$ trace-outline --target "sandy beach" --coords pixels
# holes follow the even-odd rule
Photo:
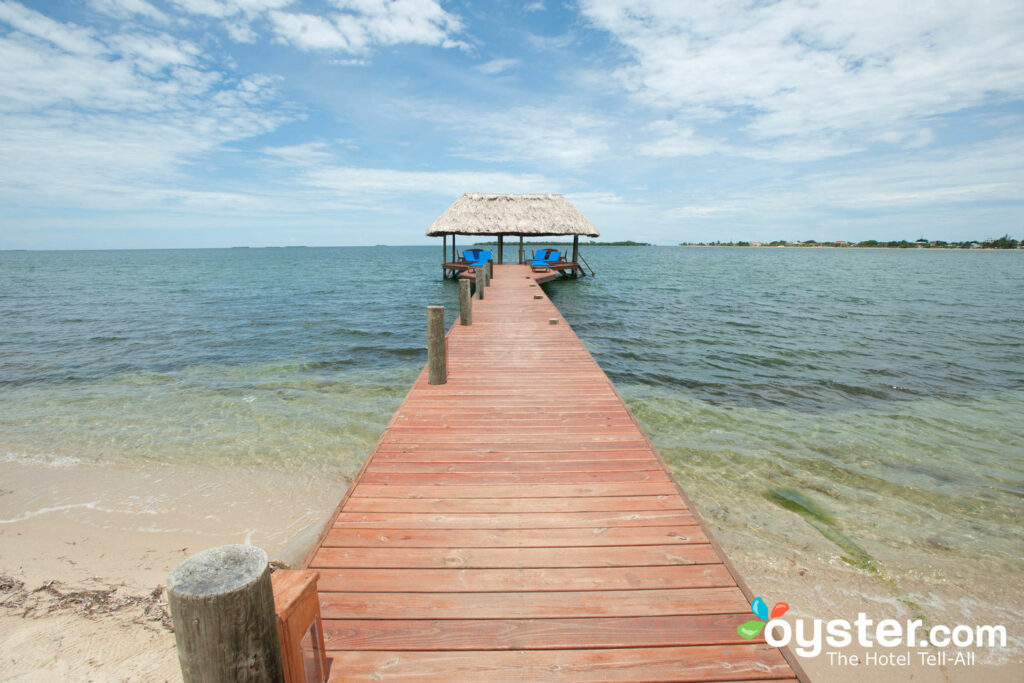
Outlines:
[[[205,548],[230,543],[251,543],[266,549],[273,559],[283,564],[299,563],[348,484],[342,477],[333,481],[296,475],[159,464],[132,465],[65,463],[0,462],[0,651],[0,668],[6,681],[172,681],[181,679],[163,591],[166,575],[180,560]]]

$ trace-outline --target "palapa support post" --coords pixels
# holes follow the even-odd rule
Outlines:
[[[443,242],[442,265],[443,277],[447,277],[447,270],[444,265],[447,259],[447,235],[443,235]]]
[[[503,241],[504,235],[499,233],[497,243],[497,261],[498,265],[503,264]]]
[[[484,299],[485,280],[484,267],[477,267],[474,269],[475,275],[475,290],[478,299]]]
[[[427,306],[428,335],[428,383],[432,385],[445,384],[447,380],[446,357],[444,326],[444,306]]]
[[[183,679],[187,683],[227,681],[280,681],[285,679],[267,553],[260,548],[242,545],[226,545],[205,550],[181,562],[167,577],[167,592]]]
[[[463,326],[472,324],[472,314],[470,288],[470,284],[468,279],[462,278],[459,283],[460,322]]]
[[[451,262],[457,262],[456,237],[455,233],[452,233],[452,255]]]
[[[519,259],[518,261],[520,265],[524,263],[524,248],[523,237],[521,234],[519,237]]]
[[[578,264],[579,244],[579,234],[573,236],[572,264],[577,264]],[[573,275],[576,276],[576,266],[574,265],[573,270]]]

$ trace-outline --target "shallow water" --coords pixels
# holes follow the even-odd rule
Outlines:
[[[1022,616],[1024,443],[1024,253],[983,251],[585,247],[584,253],[598,277],[546,285],[546,290],[625,397],[695,502],[749,572],[769,576],[781,557],[852,571],[907,612],[940,615],[959,609],[1006,618]],[[424,306],[438,302],[455,312],[457,289],[440,278],[440,250],[432,247],[0,253],[0,459],[59,464],[153,461],[348,475],[355,473],[425,361]]]

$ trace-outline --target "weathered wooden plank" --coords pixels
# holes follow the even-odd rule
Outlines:
[[[565,462],[553,461],[542,462],[511,460],[499,462],[445,462],[441,463],[423,462],[418,463],[402,462],[373,462],[367,472],[378,473],[423,473],[436,474],[459,473],[546,473],[631,471],[660,470],[659,462],[652,457],[645,459],[621,460],[574,460]]]
[[[491,650],[653,647],[751,643],[738,635],[736,627],[748,619],[748,613],[737,614],[642,617],[526,619],[378,620],[334,619],[323,621],[327,650]]]
[[[475,568],[519,568],[606,567],[660,566],[721,563],[720,558],[707,543],[691,544],[619,546],[595,546],[575,547],[570,550],[564,547],[447,548],[441,547],[392,547],[379,545],[370,547],[323,547],[318,550],[310,564],[312,568],[435,568],[454,567]]]
[[[639,526],[519,529],[452,529],[356,528],[346,525],[335,525],[324,539],[323,547],[521,547],[574,547],[683,544],[707,542],[707,538],[696,524],[669,526]]]
[[[467,618],[471,619],[642,616],[739,613],[749,606],[740,590],[734,587],[710,588],[601,591],[546,592],[424,593],[366,592],[319,592],[322,618],[425,619]]]
[[[650,452],[648,443],[640,439],[612,442],[596,442],[571,444],[558,441],[538,441],[524,438],[517,441],[502,443],[483,442],[471,445],[460,440],[453,444],[442,447],[433,443],[398,443],[388,440],[382,441],[376,452],[396,452],[409,453],[446,451],[478,453],[509,453],[542,452],[553,454],[564,452],[634,451],[641,450]]]
[[[654,510],[652,511],[533,513],[405,513],[400,512],[380,513],[341,512],[336,519],[335,527],[356,528],[407,529],[505,529],[514,530],[537,529],[582,528],[603,530],[612,527],[629,527],[687,525],[695,524],[693,516],[686,510]]]
[[[677,510],[685,510],[685,505],[678,496],[650,496],[586,497],[564,498],[494,498],[488,499],[454,498],[351,498],[345,506],[345,512],[378,512],[382,513],[401,512],[463,513],[582,512]]]
[[[627,570],[617,567],[603,568],[485,569],[320,569],[318,589],[324,592],[455,592],[576,591],[730,587],[736,584],[723,564],[709,565],[635,567]]]
[[[361,482],[368,484],[419,485],[445,486],[450,485],[517,484],[523,485],[540,484],[573,484],[627,482],[670,482],[667,472],[660,469],[652,470],[618,472],[507,472],[483,473],[395,473],[379,472],[368,469],[361,478]]]
[[[378,652],[370,651],[332,652],[331,681],[412,681],[454,683],[461,681],[521,681],[533,683],[587,681],[625,682],[648,681],[722,681],[792,679],[792,672],[777,650],[762,644],[680,647],[567,650],[459,651],[422,652]]]
[[[632,460],[651,456],[651,452],[647,450],[619,450],[597,451],[584,450],[572,451],[504,452],[493,452],[486,450],[446,450],[408,452],[404,451],[377,451],[374,457],[374,463],[391,462],[430,462],[434,463],[451,462],[571,462],[577,460],[600,461]]]
[[[414,498],[432,498],[442,494],[447,498],[550,498],[672,495],[679,496],[675,486],[670,482],[652,482],[581,484],[557,484],[524,486],[468,485],[449,485],[441,489],[432,485],[387,485],[367,484],[360,481],[354,485],[352,497],[382,498],[387,497]]]

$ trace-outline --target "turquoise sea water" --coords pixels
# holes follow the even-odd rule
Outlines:
[[[907,587],[916,580],[953,587],[945,599],[980,599],[979,581],[1021,589],[1024,543],[1024,253],[984,251],[590,247],[583,252],[598,276],[544,287],[622,393],[703,513],[730,544],[751,546],[768,559],[794,550],[858,571],[907,605],[927,610],[928,593]],[[443,303],[454,320],[457,287],[440,279],[438,247],[62,252],[0,252],[0,459],[60,463],[170,461],[354,475],[425,361],[425,305]]]

